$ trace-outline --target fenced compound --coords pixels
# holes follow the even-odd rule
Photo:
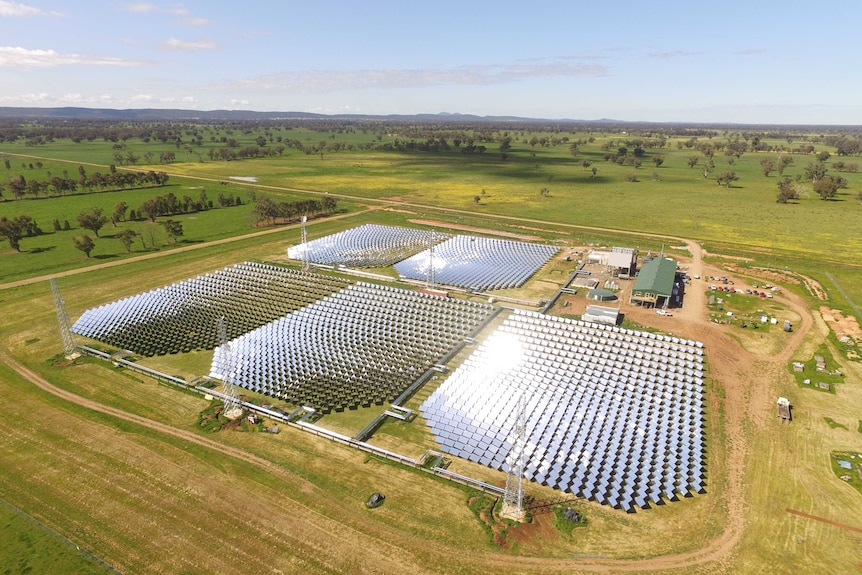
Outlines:
[[[317,264],[353,267],[381,267],[391,265],[427,248],[432,240],[432,232],[402,227],[367,224],[288,248],[288,258],[313,262]],[[436,233],[433,237],[435,241],[442,241],[449,238],[449,234]]]
[[[420,406],[443,451],[501,470],[508,470],[517,400],[523,393],[527,401],[527,446],[525,478],[628,511],[703,491],[705,483],[705,463],[703,429],[703,350],[699,342],[558,318],[517,310]]]
[[[227,338],[233,338],[318,300],[348,285],[346,281],[328,276],[301,272],[264,264],[246,262],[88,310],[71,326],[74,333],[147,356],[215,348],[219,343],[217,321],[223,316]]]
[[[521,286],[560,249],[553,246],[498,239],[464,235],[458,235],[436,246],[433,251],[433,276],[436,283],[460,287],[476,291],[505,289]],[[432,262],[431,250],[426,250],[396,264],[395,268],[403,278],[424,281],[430,276]]]
[[[240,387],[282,399],[294,405],[308,405],[324,412],[393,401],[495,311],[491,305],[438,297],[422,293],[374,285],[360,282],[293,313],[231,340],[231,360],[227,362],[220,348],[215,351],[211,371],[211,377],[231,380]]]

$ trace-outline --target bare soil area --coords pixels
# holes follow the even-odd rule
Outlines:
[[[862,341],[862,331],[856,317],[851,315],[844,316],[842,311],[837,309],[831,309],[827,306],[821,306],[819,309],[821,316],[840,340],[844,337],[849,337],[856,341]]]

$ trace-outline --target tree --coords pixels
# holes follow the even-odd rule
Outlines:
[[[732,187],[731,186],[732,182],[737,181],[739,178],[735,171],[725,171],[716,178],[718,185],[724,185],[728,188]]]
[[[590,160],[582,160],[581,165],[585,171],[591,167],[592,163]]]
[[[788,155],[780,155],[778,162],[778,168],[777,168],[779,175],[782,175],[785,168],[793,163],[793,157]]]
[[[626,175],[626,180],[629,182],[636,182],[638,181],[637,176],[635,173],[630,173]]]
[[[702,171],[703,178],[706,180],[714,169],[715,167],[714,159],[710,158],[707,163],[703,166]]]
[[[665,161],[664,156],[660,155],[655,155],[651,158],[653,162],[657,168],[661,166],[664,162]]]
[[[799,194],[793,181],[789,178],[785,177],[782,181],[778,182],[778,186],[779,190],[777,198],[777,202],[782,204],[786,203],[790,200],[795,200],[799,198]]]
[[[809,163],[804,170],[804,178],[814,183],[826,176],[828,170],[824,162],[819,162],[815,163]]]
[[[27,183],[25,177],[21,174],[10,179],[9,183],[9,187],[13,195],[16,199],[20,199],[23,197],[26,187]]]
[[[829,176],[824,176],[813,183],[814,191],[819,195],[822,200],[829,200],[835,197],[840,186],[840,182]]]
[[[550,191],[548,187],[542,187],[540,190],[540,195],[543,197],[548,197],[550,193]]]
[[[481,200],[481,196],[479,195],[475,195],[473,199],[475,204],[479,204]]]
[[[184,234],[181,222],[169,219],[162,222],[169,237],[176,243],[178,237],[184,236]]]
[[[120,201],[115,205],[111,220],[112,224],[116,227],[116,224],[120,221],[125,220],[125,217],[128,206],[125,201]]]
[[[92,250],[94,249],[95,245],[94,241],[87,235],[81,236],[76,236],[72,238],[76,249],[83,251],[86,255],[88,259]]]
[[[137,236],[137,233],[133,230],[127,229],[119,232],[115,234],[115,238],[117,238],[123,245],[128,253],[130,252],[133,241]]]
[[[20,252],[20,240],[25,236],[25,231],[23,226],[20,221],[16,218],[10,220],[5,217],[0,217],[0,237],[7,239],[11,248],[14,249],[18,252]]]
[[[768,177],[771,172],[775,169],[775,164],[773,160],[768,158],[764,158],[760,163],[761,169],[764,176]]]
[[[322,198],[321,202],[323,210],[328,213],[332,213],[336,210],[337,204],[337,199],[327,195]],[[239,197],[235,198],[239,201],[240,199]],[[238,202],[237,205],[241,205]]]
[[[696,166],[699,160],[700,156],[694,155],[690,156],[689,157],[687,163],[688,167],[692,168]]]
[[[93,231],[97,238],[99,236],[99,230],[108,222],[108,218],[102,214],[102,209],[98,207],[93,207],[90,212],[81,213],[77,216],[77,220],[81,228]]]
[[[156,218],[160,213],[160,208],[158,202],[153,198],[147,200],[142,204],[138,210],[138,215],[143,214],[153,222],[155,222]]]

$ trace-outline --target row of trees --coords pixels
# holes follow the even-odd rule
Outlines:
[[[42,196],[61,196],[77,192],[90,193],[105,191],[137,188],[151,186],[165,186],[170,178],[165,172],[148,171],[144,172],[130,172],[113,170],[107,174],[96,172],[88,176],[83,167],[79,165],[79,174],[78,178],[54,176],[44,180],[33,179],[27,180],[24,175],[17,175],[10,178],[6,185],[0,182],[0,197],[2,197],[7,185],[14,199],[19,200],[28,194],[35,198]]]
[[[253,212],[257,223],[263,222],[274,224],[279,218],[284,222],[294,221],[302,216],[313,216],[331,214],[336,210],[337,200],[330,196],[325,196],[320,200],[302,200],[290,202],[278,202],[266,197],[258,198]]]

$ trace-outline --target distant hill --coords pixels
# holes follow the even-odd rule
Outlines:
[[[540,124],[549,129],[560,124],[567,124],[598,129],[606,128],[617,130],[641,128],[652,129],[680,128],[709,130],[724,129],[785,129],[845,131],[859,132],[860,126],[819,125],[807,124],[758,124],[686,122],[658,122],[621,120],[605,118],[590,120],[563,118],[533,118],[514,116],[484,116],[456,113],[429,113],[406,115],[323,114],[289,111],[210,110],[160,109],[151,108],[135,109],[110,109],[75,107],[42,108],[38,107],[0,107],[0,119],[27,119],[134,121],[256,121],[277,120],[370,121],[486,124]]]
[[[359,120],[451,122],[534,122],[538,121],[585,122],[581,120],[559,119],[552,120],[511,116],[485,116],[451,113],[404,115],[377,115],[343,114],[330,115],[302,112],[266,112],[242,110],[209,110],[205,111],[177,109],[108,109],[73,107],[47,108],[29,107],[0,107],[0,118],[26,118],[127,120],[148,121],[171,120],[232,120],[237,121],[250,120],[301,119],[352,119]],[[611,120],[602,120],[597,123],[609,123]]]

